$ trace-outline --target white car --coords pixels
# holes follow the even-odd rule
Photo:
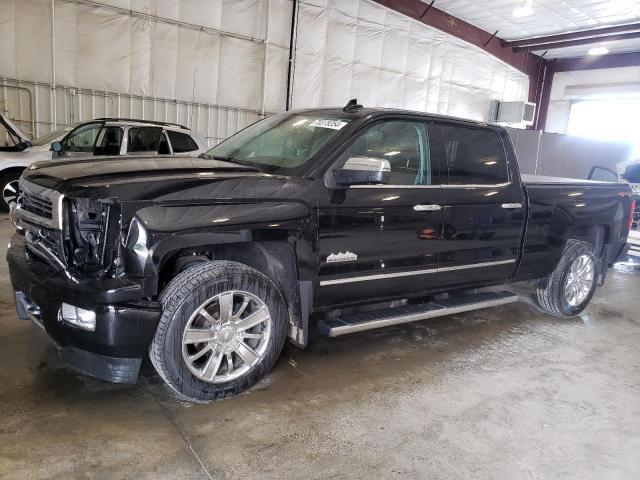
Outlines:
[[[11,204],[19,199],[18,180],[24,169],[35,162],[64,158],[74,158],[92,156],[110,156],[129,155],[142,156],[169,155],[195,157],[207,150],[205,143],[184,126],[176,124],[143,120],[115,118],[101,118],[67,126],[31,141],[8,119],[0,113],[0,187],[2,194],[0,201],[0,210],[8,211]]]

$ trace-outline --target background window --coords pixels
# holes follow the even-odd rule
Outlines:
[[[127,151],[128,153],[137,152],[152,152],[157,153],[159,149],[162,131],[162,128],[152,127],[130,127],[128,134],[128,142]]]
[[[106,127],[101,130],[95,149],[94,155],[111,155],[109,156],[119,155],[123,136],[123,130],[119,127]]]
[[[80,152],[93,153],[93,149],[95,144],[96,138],[102,125],[100,124],[91,124],[79,128],[70,135],[65,141],[62,149],[67,152]]]
[[[370,157],[388,160],[391,167],[390,185],[423,185],[431,183],[431,174],[428,139],[426,127],[423,122],[401,121],[386,121],[375,125],[360,134],[353,144],[340,156],[343,164],[348,158],[357,157]]]
[[[497,133],[486,130],[446,125],[442,125],[441,130],[445,148],[449,181],[449,184],[459,185],[470,184],[496,184],[508,182],[508,173],[504,148],[501,137]]]
[[[167,131],[168,136],[170,141],[173,148],[173,153],[182,153],[194,151],[198,150],[198,146],[194,140],[187,134],[179,132],[171,131]]]

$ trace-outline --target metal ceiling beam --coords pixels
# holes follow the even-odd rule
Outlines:
[[[586,38],[556,42],[545,43],[528,46],[517,47],[513,47],[514,52],[522,52],[536,50],[551,50],[575,46],[586,45],[597,43],[621,40],[637,39],[640,38],[640,31],[635,32],[630,32],[597,37]]]
[[[542,70],[542,58],[528,52],[514,52],[512,48],[503,46],[503,40],[494,34],[481,29],[447,13],[433,6],[433,2],[427,4],[419,0],[374,0],[375,2],[429,26],[461,39],[487,52],[529,76],[529,101],[535,102],[537,98],[539,78]]]
[[[640,66],[640,53],[636,52],[629,53],[611,54],[600,56],[593,56],[573,58],[557,59],[553,60],[553,68],[554,72],[561,72],[583,70],[614,68]]]
[[[512,48],[536,46],[546,44],[595,37],[603,37],[609,35],[621,33],[640,31],[640,23],[629,24],[572,32],[531,38],[512,41],[503,41],[503,46]]]

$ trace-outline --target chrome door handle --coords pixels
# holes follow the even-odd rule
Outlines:
[[[503,209],[518,209],[522,208],[522,204],[520,203],[504,203],[501,205]]]
[[[420,205],[414,205],[413,210],[418,212],[427,211],[437,211],[441,210],[442,207],[440,205],[432,204],[426,205],[422,205],[418,204]]]

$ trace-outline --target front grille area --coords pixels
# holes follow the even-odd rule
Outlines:
[[[51,220],[53,217],[53,207],[51,201],[45,199],[39,198],[34,195],[23,192],[22,197],[22,208],[27,211],[44,218]]]

